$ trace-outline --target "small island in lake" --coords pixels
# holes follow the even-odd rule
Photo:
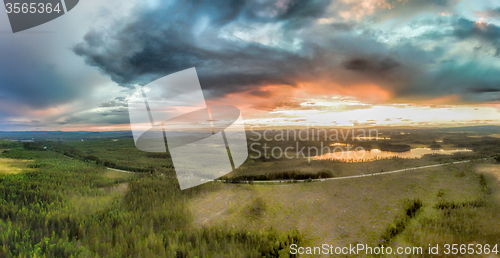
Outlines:
[[[410,145],[400,144],[381,143],[380,145],[379,143],[379,148],[381,151],[400,152],[406,152],[411,150],[411,146]]]

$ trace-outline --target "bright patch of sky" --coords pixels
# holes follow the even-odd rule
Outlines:
[[[300,104],[305,109],[280,109],[270,112],[273,118],[259,119],[259,123],[264,123],[267,119],[270,126],[300,126],[304,125],[327,126],[385,125],[398,126],[409,126],[434,125],[453,126],[471,124],[496,124],[500,123],[500,118],[497,106],[479,105],[467,105],[421,106],[406,104],[402,104],[372,105],[353,100],[349,100],[319,101],[317,99]],[[250,120],[249,123],[258,122]]]
[[[222,28],[218,37],[233,41],[242,41],[250,43],[256,43],[275,48],[277,48],[292,52],[296,52],[302,49],[302,40],[289,34],[285,34],[286,30],[283,29],[284,23],[280,22],[275,23],[259,24],[231,23]]]

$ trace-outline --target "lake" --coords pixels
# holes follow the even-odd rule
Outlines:
[[[352,160],[355,162],[377,159],[389,158],[393,157],[408,158],[420,158],[427,154],[437,154],[450,155],[459,152],[470,152],[473,150],[465,149],[461,149],[447,150],[441,149],[435,150],[428,148],[414,148],[409,151],[403,152],[396,152],[382,151],[378,149],[367,150],[349,151],[343,151],[325,154],[313,157],[315,158],[313,159],[322,160],[332,159],[337,160]]]

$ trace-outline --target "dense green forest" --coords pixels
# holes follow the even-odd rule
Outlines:
[[[223,226],[207,228],[196,228],[191,225],[192,218],[184,204],[186,200],[195,196],[216,190],[219,184],[212,183],[180,192],[177,181],[168,177],[142,173],[126,179],[114,179],[106,177],[105,161],[79,156],[91,163],[67,156],[79,155],[77,151],[73,153],[64,151],[65,156],[55,151],[41,150],[35,144],[27,143],[23,146],[4,142],[3,158],[8,158],[32,160],[26,173],[10,175],[0,175],[0,257],[7,257],[219,257],[275,257],[282,254],[286,257],[288,253],[287,247],[293,243],[301,243],[302,235],[294,229],[284,233],[271,230],[242,231]],[[120,194],[117,189],[126,181],[127,190]],[[56,144],[48,148],[55,150],[62,147]]]

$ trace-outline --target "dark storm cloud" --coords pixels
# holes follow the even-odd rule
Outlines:
[[[473,88],[469,89],[469,92],[474,93],[495,93],[500,92],[500,85],[496,88]]]
[[[447,17],[427,18],[411,23],[409,26],[413,29],[418,29],[422,27],[429,26],[434,27],[415,39],[422,40],[445,40],[448,38],[458,39],[459,41],[474,40],[478,40],[482,42],[495,43],[500,40],[500,27],[492,23],[488,23],[483,21],[475,21],[461,17],[453,16]]]
[[[473,21],[465,18],[452,16],[453,17],[443,17],[428,19],[416,22],[411,25],[412,29],[417,29],[421,26],[428,26],[432,25],[436,27],[436,29],[430,30],[417,38],[418,40],[445,41],[450,38],[459,40],[457,41],[479,41],[481,45],[473,47],[474,51],[480,51],[491,55],[495,57],[500,57],[500,27],[491,23]],[[449,42],[448,45],[452,45],[456,42]]]
[[[155,33],[147,34],[138,30],[132,30],[123,43],[127,45],[135,43],[141,45],[140,50],[127,56],[126,46],[122,52],[115,52],[111,49],[104,57],[100,51],[86,45],[78,45],[75,49],[76,53],[86,57],[86,61],[90,64],[99,67],[117,83],[127,86],[134,84],[143,85],[165,75],[196,66],[202,87],[221,94],[242,90],[246,87],[258,86],[269,84],[281,84],[294,85],[294,79],[290,75],[299,75],[312,61],[284,51],[277,51],[267,47],[252,44],[242,46],[220,42],[225,45],[225,51],[217,51],[201,48],[195,44],[186,36],[166,32],[159,35]]]
[[[488,94],[483,94],[487,91],[493,93],[492,89],[500,89],[500,73],[496,68],[476,60],[471,60],[467,62],[447,62],[439,66],[439,69],[427,72],[424,76],[420,77],[411,83],[414,83],[397,94],[409,96],[413,95],[426,96],[432,95],[436,96],[451,95],[460,95],[464,100],[471,101],[490,101]]]
[[[76,98],[84,91],[83,82],[73,82],[71,77],[64,75],[61,71],[59,66],[48,62],[37,56],[37,54],[25,49],[20,46],[15,46],[13,42],[5,40],[0,51],[1,60],[0,63],[0,101],[5,101],[22,103],[34,108],[46,108],[60,104]]]
[[[389,57],[387,57],[379,60],[376,58],[369,59],[367,58],[355,58],[348,60],[343,63],[343,67],[348,70],[363,72],[374,72],[378,73],[382,72],[387,72],[402,65],[399,62]]]
[[[432,28],[414,38],[410,38],[411,43],[404,43],[392,48],[390,52],[395,53],[400,56],[399,61],[404,68],[410,66],[413,76],[402,82],[396,87],[392,87],[394,95],[409,99],[413,97],[423,98],[433,98],[450,95],[455,95],[466,101],[479,102],[490,101],[494,98],[484,93],[495,93],[500,87],[500,71],[495,64],[497,60],[485,59],[489,57],[500,57],[500,27],[490,23],[472,21],[461,17],[451,16],[447,17],[427,18],[411,23],[410,28],[415,29],[422,27]],[[462,49],[460,55],[454,54],[452,60],[447,55],[447,49],[456,48],[458,43]],[[435,43],[434,53],[422,50],[419,44],[425,45],[425,41]],[[371,61],[360,67],[376,67]],[[445,55],[447,59],[443,59]]]
[[[100,112],[89,112],[89,111],[77,114],[74,114],[64,118],[60,121],[57,123],[61,125],[74,124],[127,124],[130,122],[128,113],[128,109],[123,107],[117,108],[108,108]]]
[[[327,7],[332,1],[294,1],[290,0],[270,1],[249,1],[230,4],[223,1],[216,5],[212,2],[204,1],[180,1],[162,5],[153,9],[143,9],[134,14],[131,22],[121,21],[116,25],[116,30],[92,30],[84,37],[84,41],[73,48],[75,53],[85,58],[87,63],[98,68],[122,86],[143,85],[155,79],[187,68],[196,67],[202,86],[209,96],[223,96],[228,93],[254,90],[260,86],[269,84],[295,86],[298,81],[312,81],[318,78],[329,78],[343,85],[370,83],[377,83],[390,90],[409,84],[411,69],[420,69],[419,65],[411,64],[423,56],[411,56],[418,51],[404,49],[397,57],[393,57],[388,46],[377,42],[378,32],[367,28],[362,36],[349,33],[358,25],[353,22],[337,22],[321,26],[313,25],[311,21],[325,16]],[[300,39],[300,49],[295,51],[287,50],[275,45],[267,45],[249,41],[229,39],[220,36],[221,31],[235,24],[240,26],[235,31],[249,34],[267,24],[281,24],[279,31],[286,40]],[[448,1],[426,1],[420,8],[430,5],[447,5]],[[201,19],[207,19],[204,29],[199,28]],[[336,31],[341,31],[343,36],[331,34]],[[342,73],[347,69],[355,74]],[[401,57],[410,61],[398,61]],[[334,2],[341,7],[341,2]]]
[[[472,21],[462,18],[455,22],[454,30],[454,34],[457,38],[462,39],[467,39],[472,38],[476,39],[490,43],[495,50],[493,56],[500,57],[500,27],[490,23],[480,22],[476,22]],[[474,48],[476,50],[480,50],[484,47],[482,46]]]
[[[300,1],[296,0],[262,1],[193,1],[162,3],[153,9],[141,8],[129,18],[119,21],[113,29],[92,30],[87,33],[82,42],[73,47],[73,51],[84,58],[88,65],[97,67],[122,86],[129,87],[135,84],[143,85],[163,76],[196,66],[201,84],[210,97],[218,97],[235,92],[246,92],[253,96],[268,98],[272,96],[269,92],[261,91],[260,87],[268,84],[297,86],[299,82],[310,82],[319,79],[327,79],[342,87],[354,85],[374,84],[392,93],[394,97],[410,98],[414,96],[432,98],[453,94],[462,96],[469,100],[483,100],[479,92],[470,89],[487,89],[496,88],[500,79],[500,74],[496,68],[487,66],[477,60],[443,60],[449,48],[460,41],[477,40],[494,46],[500,36],[500,29],[496,25],[476,22],[455,16],[430,18],[426,16],[408,27],[413,30],[425,27],[425,32],[414,38],[393,40],[391,44],[384,43],[393,36],[391,31],[384,32],[366,23],[367,20],[382,20],[398,15],[399,19],[429,10],[443,11],[452,6],[454,1],[440,0],[410,1],[404,4],[398,1],[391,2],[395,8],[376,11],[369,19],[362,21],[350,21],[319,24],[313,21],[333,14],[325,12],[331,1]],[[248,35],[263,29],[270,29],[267,25],[278,26],[277,31],[268,30],[266,36],[278,32],[285,43],[270,44],[238,38],[237,33]],[[120,106],[121,101],[111,101],[100,106]],[[297,48],[283,47],[298,39]],[[348,5],[334,1],[339,10]],[[431,48],[424,44],[431,41],[437,42]],[[276,106],[289,106],[286,102]]]
[[[472,21],[464,18],[460,18],[453,24],[454,26],[453,33],[457,38],[462,39],[474,38],[489,41],[497,41],[500,37],[500,28],[493,24],[482,22],[478,22]]]
[[[287,25],[290,27],[302,27],[304,23],[308,23],[310,18],[317,18],[323,16],[331,1],[329,0],[283,0],[279,1],[240,1],[247,3],[242,13],[244,18],[247,18],[253,21],[261,22],[282,21],[288,21]]]
[[[88,64],[98,67],[116,82],[124,86],[139,84],[143,85],[159,77],[188,68],[196,67],[203,87],[214,95],[219,96],[229,92],[244,90],[249,87],[271,84],[279,84],[294,85],[297,78],[317,62],[318,57],[306,57],[295,53],[256,43],[235,42],[215,36],[211,30],[219,31],[220,26],[237,19],[252,26],[260,26],[264,22],[283,22],[296,27],[307,23],[307,17],[320,17],[329,1],[279,1],[283,4],[253,4],[257,1],[236,1],[240,4],[228,4],[223,1],[217,5],[212,1],[183,1],[167,4],[153,10],[142,10],[133,21],[124,25],[115,32],[91,31],[84,37],[84,41],[73,48],[75,53],[85,58]],[[195,35],[197,21],[202,17],[209,17],[209,29],[201,34]]]

